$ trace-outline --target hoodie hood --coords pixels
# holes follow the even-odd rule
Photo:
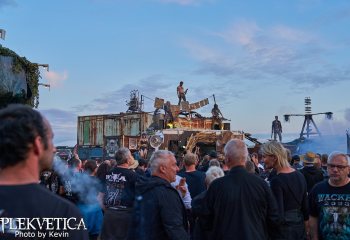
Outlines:
[[[304,169],[304,171],[311,175],[315,175],[319,173],[321,170],[318,169],[314,166],[306,166],[302,169]]]
[[[159,177],[153,176],[149,178],[145,177],[140,178],[139,181],[137,181],[135,185],[136,191],[136,193],[142,195],[151,189],[152,189],[155,187],[163,185],[164,187],[168,187],[172,188],[169,182]]]

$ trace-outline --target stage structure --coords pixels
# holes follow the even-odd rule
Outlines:
[[[290,117],[293,116],[300,116],[304,117],[304,120],[299,139],[301,140],[305,138],[305,135],[307,139],[308,138],[312,135],[317,135],[321,137],[322,135],[313,119],[314,114],[315,115],[325,115],[327,119],[331,120],[332,118],[333,113],[332,112],[312,113],[311,103],[311,99],[310,97],[306,97],[304,101],[305,103],[305,114],[285,114],[284,117],[285,121],[288,122],[290,121]]]

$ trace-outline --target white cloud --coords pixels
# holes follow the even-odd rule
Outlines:
[[[44,76],[48,81],[49,83],[51,88],[57,88],[62,87],[64,82],[68,77],[68,75],[67,71],[65,71],[62,73],[55,72],[53,71],[49,71],[51,72],[46,72],[45,71]]]
[[[298,29],[292,28],[287,26],[279,25],[280,26],[273,27],[271,30],[272,36],[275,36],[275,38],[292,42],[308,43],[315,39],[315,37],[310,34],[305,32]]]
[[[216,33],[217,35],[221,37],[226,41],[230,43],[237,44],[245,46],[252,45],[257,45],[257,43],[255,40],[257,35],[261,30],[255,22],[243,20],[233,24],[230,28],[223,32]]]
[[[188,50],[191,56],[192,56],[198,60],[203,61],[215,62],[219,61],[222,62],[225,57],[224,53],[218,49],[212,48],[205,45],[197,41],[191,40],[185,40],[183,43],[184,47]]]
[[[300,29],[282,25],[263,27],[252,21],[239,21],[226,30],[213,32],[205,36],[201,36],[200,40],[188,39],[183,44],[184,47],[194,59],[198,61],[199,67],[196,72],[202,74],[212,74],[216,76],[239,79],[246,81],[272,81],[278,78],[277,84],[288,84],[293,86],[294,91],[307,91],[311,89],[327,86],[330,83],[342,82],[350,78],[350,73],[345,66],[330,60],[328,54],[332,49],[324,46],[323,42],[318,36]]]
[[[81,114],[85,115],[88,114],[106,114],[120,112],[125,112],[128,108],[125,101],[129,101],[130,97],[130,92],[136,88],[139,92],[139,99],[143,93],[144,97],[144,101],[146,102],[144,111],[154,111],[153,104],[155,97],[160,97],[169,95],[170,87],[165,81],[166,77],[160,74],[156,74],[145,78],[141,79],[135,84],[125,84],[122,88],[115,91],[107,92],[101,97],[93,99],[90,103],[83,105],[75,106],[74,109]],[[176,89],[174,89],[174,99],[168,99],[173,102],[175,98],[176,94]]]

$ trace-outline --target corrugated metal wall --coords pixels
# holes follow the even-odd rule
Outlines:
[[[125,136],[136,137],[140,136],[142,132],[146,130],[152,122],[152,115],[145,113],[125,114],[121,114],[105,115],[83,116],[78,116],[78,145],[95,145],[105,146],[105,137],[118,137]]]
[[[120,119],[114,118],[106,118],[104,122],[105,126],[104,127],[104,135],[107,136],[116,136],[120,135]]]

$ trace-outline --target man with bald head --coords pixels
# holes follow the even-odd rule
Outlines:
[[[129,239],[141,239],[145,240],[152,239],[160,239],[164,240],[171,239],[185,240],[190,238],[187,232],[187,225],[186,210],[181,198],[177,191],[170,183],[176,181],[176,174],[179,169],[177,165],[176,160],[172,152],[165,150],[159,150],[154,152],[150,160],[150,164],[149,168],[151,172],[151,178],[140,183],[136,186],[137,196],[136,195],[137,202],[135,207],[134,220],[134,225],[130,234]]]
[[[217,179],[213,181],[208,190],[206,198],[206,203],[208,210],[206,214],[206,226],[203,228],[211,233],[208,239],[265,239],[269,239],[270,232],[278,230],[279,220],[277,205],[273,196],[266,182],[260,178],[247,172],[245,168],[245,164],[248,156],[248,151],[246,145],[242,140],[235,139],[228,142],[224,149],[225,157],[225,161],[230,170],[226,176]]]

